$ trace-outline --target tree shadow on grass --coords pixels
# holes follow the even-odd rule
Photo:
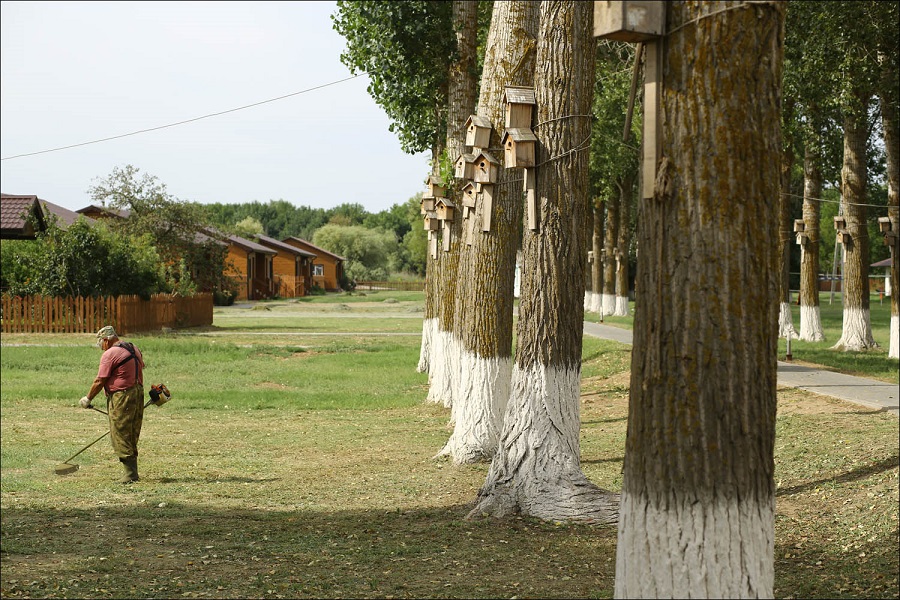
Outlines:
[[[88,510],[7,508],[3,510],[2,597],[185,597],[200,594],[222,597],[446,597],[604,597],[612,594],[616,528],[581,525],[556,525],[527,518],[463,520],[471,506],[461,505],[411,510],[355,510],[324,512],[307,509],[280,511],[241,509],[214,509],[171,502],[141,507],[96,507]]]
[[[849,471],[845,473],[831,477],[808,482],[788,487],[779,488],[776,493],[776,496],[788,496],[807,491],[819,487],[823,484],[836,484],[845,483],[858,480],[896,468],[900,465],[900,454],[896,453],[889,457],[881,460]]]

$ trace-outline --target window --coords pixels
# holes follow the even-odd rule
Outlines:
[[[324,265],[318,264],[314,264],[313,267],[313,275],[319,277],[323,277],[324,275]]]

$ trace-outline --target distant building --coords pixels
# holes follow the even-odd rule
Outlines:
[[[315,255],[312,266],[312,284],[318,286],[327,291],[340,291],[341,287],[340,283],[343,278],[343,266],[344,258],[316,246],[300,238],[294,237],[288,237],[282,241],[286,244]]]

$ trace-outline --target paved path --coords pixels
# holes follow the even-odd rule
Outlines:
[[[897,385],[876,380],[847,375],[786,362],[778,361],[778,385],[796,388],[836,398],[900,416],[900,392]],[[629,344],[633,343],[631,330],[596,323],[584,322],[584,334]]]

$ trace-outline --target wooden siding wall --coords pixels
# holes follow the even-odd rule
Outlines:
[[[3,333],[94,333],[105,325],[113,325],[117,332],[124,335],[132,332],[157,330],[164,327],[180,328],[212,325],[213,318],[213,294],[203,293],[188,297],[166,294],[155,294],[148,301],[136,296],[128,296],[89,298],[79,297],[11,296],[4,294],[0,300],[0,321]]]

